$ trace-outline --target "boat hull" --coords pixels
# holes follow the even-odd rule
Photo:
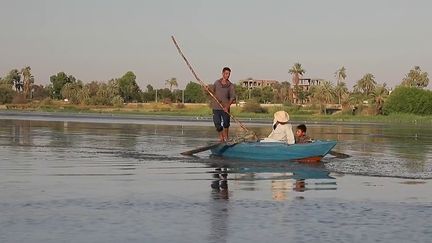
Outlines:
[[[227,144],[223,144],[211,149],[213,155],[229,158],[242,159],[266,161],[293,161],[298,160],[302,162],[317,162],[329,152],[336,145],[337,141],[316,141],[312,143],[310,143],[289,145],[285,143],[273,142],[244,142],[231,145]]]

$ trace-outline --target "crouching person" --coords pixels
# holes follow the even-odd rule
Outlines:
[[[302,124],[301,124],[297,126],[297,128],[295,136],[295,143],[299,144],[304,143],[309,143],[314,141],[310,138],[310,137],[306,135],[306,131],[307,131],[306,125]]]
[[[287,112],[283,111],[278,111],[274,113],[274,118],[273,122],[272,131],[268,137],[260,141],[263,142],[284,142],[290,144],[294,144],[295,142],[294,134],[293,133],[291,124],[288,123],[289,119],[289,115]]]

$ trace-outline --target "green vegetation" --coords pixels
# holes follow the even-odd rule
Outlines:
[[[134,115],[189,116],[211,119],[212,112],[210,108],[207,104],[177,104],[173,103],[169,104],[157,103],[132,103],[121,106],[123,107],[92,105],[86,106],[73,104],[46,98],[45,100],[24,104],[6,105],[10,110],[19,110],[49,112],[82,113],[112,114],[127,115]],[[290,105],[288,106],[278,106],[262,107],[266,112],[259,113],[244,111],[244,107],[234,106],[231,109],[231,114],[241,119],[250,120],[261,120],[265,122],[270,122],[273,118],[273,113],[279,110],[284,110],[288,112],[292,121],[318,121],[341,122],[367,122],[390,123],[398,123],[421,124],[432,125],[432,115],[427,116],[423,116],[404,113],[393,113],[389,115],[379,115],[375,116],[365,115],[354,115],[346,113],[342,113],[331,115],[327,115],[319,114],[319,108],[312,107],[306,108],[299,106]]]
[[[31,95],[31,90],[34,83],[34,78],[32,74],[31,73],[31,68],[28,66],[21,70],[21,72],[23,79],[24,97],[29,99],[33,98],[29,95]]]
[[[414,68],[410,70],[410,71],[403,80],[401,84],[405,86],[412,87],[425,88],[429,83],[428,73],[426,72],[422,72],[420,67],[419,66],[415,66]]]
[[[178,83],[176,78],[174,77],[165,81],[165,84],[169,86],[170,91],[172,91],[172,87],[178,87]]]
[[[311,90],[311,96],[312,100],[316,101],[320,106],[320,112],[322,113],[326,113],[325,108],[325,104],[331,103],[335,100],[336,94],[335,90],[332,84],[328,81],[324,81],[321,85],[313,86]]]
[[[260,104],[260,103],[255,100],[250,100],[243,106],[242,111],[248,113],[266,113],[268,112],[267,109],[263,108]]]
[[[386,114],[397,113],[410,113],[420,115],[432,115],[432,93],[431,91],[413,87],[406,87],[400,86],[394,90],[385,103],[384,108]]]
[[[299,88],[299,81],[301,76],[307,72],[305,71],[300,63],[295,63],[289,70],[288,72],[292,75],[292,83],[294,84],[292,101],[296,103],[299,101],[301,102],[302,104],[309,94],[305,92],[304,91],[304,90]]]
[[[207,100],[206,95],[203,91],[200,85],[198,84],[193,82],[189,82],[186,87],[185,90],[185,102],[188,103],[202,103],[206,101]]]
[[[367,98],[375,88],[376,84],[377,86],[374,75],[367,73],[360,79],[354,87],[354,91],[363,93]]]
[[[114,88],[118,88],[118,92],[120,96],[124,101],[125,102],[138,102],[142,100],[142,97],[141,90],[136,82],[136,77],[134,73],[130,71],[129,71],[120,78],[111,82],[113,83],[113,86],[117,86]]]
[[[71,75],[68,76],[67,74],[63,72],[60,72],[56,75],[52,75],[50,78],[51,85],[49,87],[51,97],[55,99],[59,99],[66,98],[62,96],[62,92],[61,92],[64,86],[69,83],[75,83],[76,81],[75,77],[74,77]]]
[[[294,85],[298,85],[299,83],[299,81],[300,77],[307,71],[305,71],[300,63],[295,63],[289,70],[288,72],[291,74],[292,74],[292,80]]]
[[[337,84],[335,90],[338,100],[338,104],[341,104],[341,97],[347,94],[348,92],[348,87],[347,89],[346,84],[344,81],[346,78],[347,77],[346,72],[346,68],[343,66],[335,72],[335,76],[337,80]]]
[[[6,85],[4,84],[0,84],[0,104],[11,103],[13,99],[15,92]]]
[[[355,83],[353,91],[348,90],[345,81],[348,76],[346,67],[342,67],[335,72],[336,85],[327,80],[323,80],[306,87],[304,83],[299,81],[305,70],[300,63],[295,63],[289,70],[294,85],[286,81],[269,86],[257,87],[250,89],[234,83],[238,102],[243,101],[240,106],[233,107],[231,111],[233,115],[246,118],[271,119],[273,113],[278,110],[286,110],[294,119],[307,120],[352,121],[404,122],[417,121],[430,121],[432,105],[431,91],[423,90],[429,83],[428,73],[421,71],[420,67],[415,66],[400,83],[400,87],[391,93],[387,87],[386,83],[378,83],[373,74],[368,73]],[[35,83],[31,68],[27,66],[21,69],[11,69],[4,78],[0,78],[0,104],[7,104],[1,109],[21,109],[43,111],[97,112],[193,116],[211,116],[211,111],[209,107],[199,103],[208,103],[211,98],[200,85],[192,81],[188,83],[184,90],[177,89],[179,83],[175,77],[165,80],[166,88],[155,89],[152,85],[148,84],[145,90],[141,90],[133,72],[129,71],[119,78],[114,78],[107,81],[95,81],[84,83],[75,77],[64,72],[60,72],[50,77],[50,84],[45,87]],[[413,114],[426,116],[418,117]]]
[[[12,69],[8,74],[3,80],[3,83],[9,86],[10,88],[15,87],[16,91],[22,91],[23,89],[23,82],[21,81],[21,77],[19,71],[16,69]]]

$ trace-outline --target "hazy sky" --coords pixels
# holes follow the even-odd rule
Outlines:
[[[432,1],[372,0],[352,1],[348,0],[260,1],[245,0],[227,1],[223,0],[213,1],[185,0],[181,1],[59,0],[0,0],[0,76],[5,76],[8,70],[30,66],[38,84],[48,84],[50,76],[62,71],[86,82],[95,80],[102,81],[121,76],[129,70],[136,74],[139,85],[144,89],[147,84],[162,88],[166,79],[176,76],[182,89],[193,77],[171,42],[170,36],[174,34],[184,52],[196,70],[201,79],[211,82],[219,78],[222,66],[232,67],[231,81],[250,77],[261,79],[291,80],[288,70],[296,62],[300,62],[306,71],[306,77],[334,80],[334,72],[343,65],[347,68],[349,88],[367,72],[374,74],[378,83],[385,82],[391,86],[396,85],[415,64],[432,75],[432,5]]]

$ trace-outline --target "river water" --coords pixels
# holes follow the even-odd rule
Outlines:
[[[336,151],[352,155],[344,160],[327,155],[319,165],[307,165],[290,162],[235,161],[212,157],[209,152],[202,152],[193,157],[181,156],[181,152],[212,143],[217,138],[210,121],[184,118],[152,119],[138,117],[50,114],[18,114],[0,113],[0,242],[282,242],[430,242],[432,231],[430,220],[432,213],[431,179],[432,175],[432,126],[406,125],[307,123],[310,137],[322,139],[338,139]],[[263,136],[270,132],[270,124],[246,123],[248,127]],[[231,129],[233,136],[239,129],[234,125]]]

